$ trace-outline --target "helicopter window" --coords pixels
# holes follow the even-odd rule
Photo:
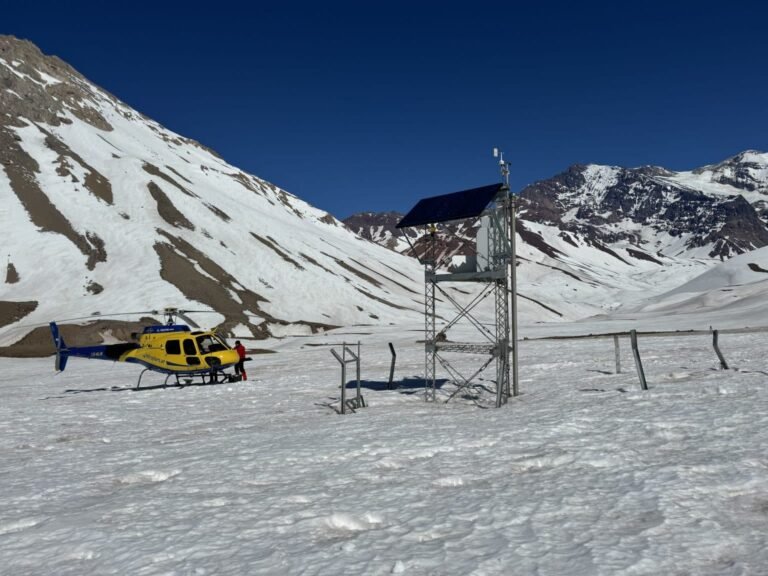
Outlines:
[[[212,335],[213,342],[210,347],[210,351],[213,352],[225,350],[229,348],[223,340],[215,335]]]
[[[215,350],[213,346],[215,344],[213,340],[210,335],[197,336],[197,343],[200,350],[202,354],[206,354]]]
[[[183,342],[184,349],[184,353],[188,355],[197,355],[197,350],[193,339],[185,339]]]
[[[181,348],[179,340],[175,340],[170,340],[166,341],[165,348],[167,354],[181,354]]]

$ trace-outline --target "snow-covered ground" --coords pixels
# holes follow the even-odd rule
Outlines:
[[[521,394],[501,409],[483,409],[464,399],[426,404],[418,380],[423,372],[423,333],[418,327],[350,328],[325,335],[269,341],[274,354],[254,354],[246,383],[131,390],[139,371],[130,365],[73,359],[65,372],[55,376],[52,359],[0,359],[0,487],[0,572],[8,575],[175,574],[437,575],[768,574],[768,361],[765,356],[768,334],[724,334],[719,344],[733,370],[721,370],[709,337],[641,338],[640,347],[650,390],[641,391],[627,341],[622,341],[622,373],[615,374],[613,340],[524,340],[519,349]],[[329,349],[361,340],[363,392],[369,407],[341,417],[326,405],[339,397],[340,369]],[[396,390],[386,390],[390,357],[388,341],[397,349]],[[163,379],[144,376],[143,385],[160,384]],[[453,390],[445,384],[437,395],[441,401]]]

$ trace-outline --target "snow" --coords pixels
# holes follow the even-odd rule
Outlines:
[[[9,63],[6,59],[0,58],[0,63],[6,67],[18,77],[24,79],[26,79],[42,86],[51,85],[60,83],[62,81],[42,71],[36,70],[42,81],[39,81],[32,77],[16,70],[16,67],[20,66],[22,62],[14,60]]]
[[[37,73],[41,78],[46,85],[53,85],[61,83],[62,81],[40,70],[37,70]]]
[[[18,72],[14,67],[18,65],[15,61],[9,64],[4,58],[0,58],[0,63],[6,67],[14,74],[20,78],[28,78],[24,73]]]
[[[668,180],[703,192],[707,194],[724,196],[741,195],[749,202],[753,204],[765,200],[766,189],[764,184],[768,178],[768,154],[754,151],[746,151],[739,155],[739,164],[744,164],[743,171],[753,180],[752,184],[757,186],[755,190],[751,191],[730,185],[720,183],[716,181],[718,177],[723,176],[730,178],[738,177],[734,170],[734,166],[729,164],[730,160],[714,166],[707,166],[699,170],[682,172],[676,174]]]
[[[681,172],[669,179],[675,182],[689,188],[703,192],[708,195],[728,197],[742,195],[748,202],[753,203],[765,199],[765,194],[758,191],[752,192],[729,185],[713,182],[711,172],[706,172],[699,174],[692,172]]]
[[[761,248],[734,257],[711,269],[692,280],[676,288],[673,293],[683,292],[708,291],[734,286],[765,281],[768,277],[768,248]],[[756,265],[757,270],[753,269]]]
[[[602,201],[605,195],[607,189],[614,185],[617,181],[620,168],[611,166],[587,165],[582,173],[586,181],[581,190],[586,201],[591,202],[595,205],[599,205]]]
[[[501,409],[483,409],[461,398],[443,403],[453,388],[445,383],[435,403],[425,403],[420,382],[424,362],[421,324],[396,326],[346,328],[322,335],[277,339],[258,344],[276,353],[251,356],[248,383],[162,388],[159,376],[142,379],[146,390],[132,391],[139,370],[129,365],[73,359],[65,373],[53,374],[52,359],[1,359],[3,404],[0,408],[0,560],[8,573],[19,574],[453,574],[673,574],[761,574],[768,563],[768,461],[763,448],[768,440],[765,334],[726,334],[719,343],[733,370],[722,370],[707,336],[639,339],[649,391],[640,390],[627,340],[621,340],[622,373],[615,374],[613,340],[522,340],[519,349],[521,394]],[[363,393],[369,407],[341,417],[328,406],[338,402],[339,367],[329,349],[361,341]],[[521,337],[604,330],[606,321],[521,327]],[[387,342],[395,345],[397,390],[386,390],[390,358]],[[687,319],[670,312],[662,323],[668,329],[683,328]],[[732,323],[745,325],[750,314],[731,310]],[[709,310],[699,310],[699,322],[709,322]]]

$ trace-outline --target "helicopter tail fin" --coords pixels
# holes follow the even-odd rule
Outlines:
[[[55,322],[51,322],[50,327],[56,351],[55,366],[56,371],[63,371],[66,367],[67,361],[69,357],[69,351],[62,337],[59,332],[58,326]]]

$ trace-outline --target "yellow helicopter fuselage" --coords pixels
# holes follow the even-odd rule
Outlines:
[[[146,331],[139,335],[138,347],[124,352],[118,360],[141,364],[150,369],[167,373],[196,373],[209,372],[213,369],[220,370],[234,365],[240,360],[237,352],[233,350],[221,339],[212,332],[200,331],[190,332],[186,326],[160,326],[158,330]]]

